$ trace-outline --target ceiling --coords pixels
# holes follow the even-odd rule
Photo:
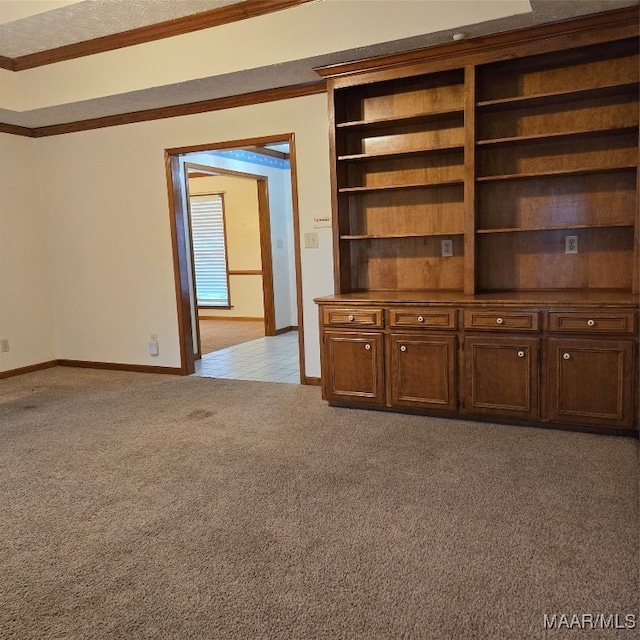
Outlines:
[[[299,59],[293,50],[287,62],[163,85],[25,111],[0,108],[0,123],[34,128],[219,98],[257,91],[319,81],[319,76],[313,71],[316,67],[430,46],[450,41],[456,31],[464,31],[466,39],[558,21],[589,14],[636,5],[639,0],[530,0],[531,11],[488,21],[459,25],[454,28],[347,50],[333,51],[322,55]],[[0,56],[13,58],[172,20],[234,4],[241,4],[242,0],[99,0],[0,0]],[[358,2],[365,12],[375,6],[376,0],[311,0],[315,2]],[[271,38],[286,38],[286,34],[272,33]],[[26,73],[2,70],[2,74]],[[219,27],[210,27],[212,34]]]
[[[160,23],[242,2],[241,0],[66,0],[63,6],[56,7],[57,0],[32,3],[21,0],[0,0],[0,55],[13,58],[118,33],[137,28]],[[24,14],[31,4],[47,10],[26,16]],[[52,4],[55,8],[47,7]]]

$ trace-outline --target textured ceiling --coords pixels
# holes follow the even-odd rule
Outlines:
[[[431,46],[451,41],[452,34],[461,30],[470,38],[538,25],[638,4],[638,0],[530,0],[532,12],[475,24],[461,24],[455,29],[323,55],[311,58],[296,59],[294,52],[289,62],[275,65],[119,94],[111,96],[22,112],[0,109],[0,122],[32,128],[74,122],[83,120],[232,96],[250,92],[313,82],[320,79],[313,69],[322,66]],[[157,18],[162,7],[185,10],[187,5],[204,10],[239,0],[87,0],[49,13],[54,14],[58,11],[77,9],[91,5],[120,14],[119,7],[127,7],[127,15],[133,20],[131,6],[144,7],[153,7],[153,15]],[[27,33],[27,26],[40,17],[35,17],[13,22],[13,31],[21,47],[30,49],[33,45]],[[119,19],[121,27],[132,28],[141,24],[130,22],[124,25],[121,14],[108,23],[113,26]],[[48,48],[52,46],[52,41],[41,32],[39,39]],[[68,30],[77,33],[74,20],[69,16]],[[79,22],[86,26],[84,18]],[[4,38],[0,30],[0,41]]]
[[[65,6],[24,18],[0,24],[0,55],[13,58],[105,36],[137,28],[172,20],[238,3],[243,0],[84,0],[84,1]]]

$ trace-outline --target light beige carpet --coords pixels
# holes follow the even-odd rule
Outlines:
[[[202,355],[254,340],[265,336],[264,325],[264,321],[233,321],[200,319],[199,324],[201,344],[201,351]]]
[[[317,387],[58,368],[0,381],[0,637],[15,640],[80,639],[216,639],[509,640],[638,638],[638,630],[544,630],[544,614],[638,614],[638,442],[630,439],[327,407]]]

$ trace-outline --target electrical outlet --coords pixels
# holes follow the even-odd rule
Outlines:
[[[578,254],[578,236],[574,235],[575,236],[565,236],[565,254]]]
[[[0,341],[0,352],[9,352],[10,350],[9,340],[7,339],[3,339],[1,340]]]
[[[283,240],[281,239],[276,239],[276,249],[282,249],[283,247]]]
[[[453,243],[452,239],[443,239],[441,242],[441,253],[442,257],[449,257],[453,256]]]

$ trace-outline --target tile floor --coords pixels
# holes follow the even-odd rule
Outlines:
[[[196,364],[195,376],[245,380],[290,383],[300,384],[298,340],[298,332],[288,332],[278,336],[261,338],[204,355]]]

